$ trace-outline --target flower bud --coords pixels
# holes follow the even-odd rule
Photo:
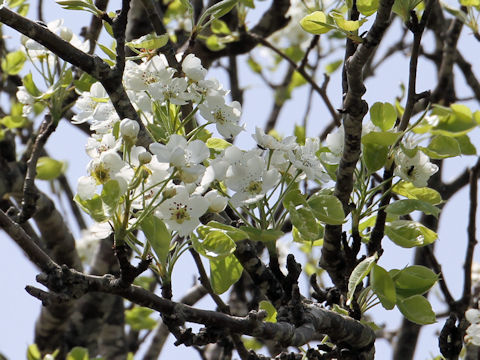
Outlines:
[[[152,161],[152,156],[149,152],[145,151],[146,152],[143,152],[138,155],[138,159],[141,164],[145,164],[150,163],[151,159]]]
[[[135,121],[131,119],[125,118],[120,123],[120,133],[123,138],[133,139],[137,139],[136,138],[139,132],[140,128],[139,124]]]

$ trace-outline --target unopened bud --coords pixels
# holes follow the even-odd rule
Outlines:
[[[120,133],[123,138],[134,139],[136,138],[139,132],[140,128],[139,124],[135,121],[131,119],[126,118],[121,121],[120,126]]]

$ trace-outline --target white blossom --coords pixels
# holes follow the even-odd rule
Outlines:
[[[307,138],[304,146],[300,146],[299,148],[294,151],[289,151],[289,158],[293,166],[297,169],[303,171],[309,180],[316,180],[322,182],[327,182],[330,178],[322,164],[316,154],[320,147],[320,143],[318,138]]]
[[[466,330],[465,340],[466,343],[470,343],[476,346],[480,346],[480,310],[476,309],[468,309],[465,314],[465,318],[472,324]]]
[[[155,213],[159,218],[163,220],[172,231],[177,231],[179,236],[186,236],[192,232],[199,223],[199,217],[203,215],[207,210],[209,205],[208,201],[204,198],[196,195],[190,196],[186,189],[177,189],[177,194],[174,196],[166,200],[161,204],[158,207]]]
[[[184,59],[182,63],[182,71],[193,81],[197,82],[204,79],[206,75],[207,71],[201,64],[201,60],[193,54],[188,54]]]
[[[77,193],[81,200],[89,200],[93,198],[95,194],[97,186],[97,182],[96,181],[93,177],[87,176],[82,176],[78,179],[77,186]]]
[[[265,160],[254,152],[246,152],[241,160],[234,163],[226,171],[225,183],[227,187],[236,193],[231,197],[231,201],[234,206],[239,206],[256,202],[265,196],[264,195],[278,183],[280,179],[280,173],[275,169],[271,169],[267,170]]]
[[[228,202],[228,198],[224,196],[223,196],[216,190],[212,190],[210,191],[204,195],[204,197],[208,202],[208,211],[213,212],[217,213],[222,211],[225,209]]]
[[[394,171],[394,175],[399,177],[406,181],[412,182],[415,187],[426,187],[430,177],[438,171],[438,166],[430,162],[428,156],[418,149],[416,153],[413,157],[410,157],[404,152],[399,149],[395,154],[395,160],[396,166]]]
[[[180,172],[179,176],[184,182],[189,183],[195,182],[204,173],[205,167],[199,163],[201,163],[209,157],[210,151],[204,142],[200,140],[195,140],[187,143],[187,140],[182,136],[173,134],[166,145],[158,143],[154,143],[150,145],[151,152],[156,155],[159,162],[169,163],[177,168]]]
[[[32,112],[35,101],[34,97],[29,93],[25,87],[26,86],[19,86],[16,94],[18,101],[24,105],[23,108],[23,116],[26,116]]]
[[[216,96],[207,96],[205,102],[199,105],[200,114],[209,122],[215,123],[218,132],[226,138],[232,138],[242,131],[244,127],[239,125],[241,113],[241,106],[236,100],[229,105],[227,105],[223,96],[214,95]]]
[[[290,136],[286,137],[280,141],[270,135],[265,134],[264,130],[259,127],[256,127],[256,131],[252,136],[259,146],[266,149],[277,150],[284,150],[282,151],[294,150],[298,145],[296,142],[296,136]]]

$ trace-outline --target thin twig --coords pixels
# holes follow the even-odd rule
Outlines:
[[[469,198],[470,196],[469,220],[467,229],[468,239],[467,251],[466,252],[464,268],[464,284],[463,293],[461,301],[467,308],[470,304],[472,285],[471,275],[474,250],[477,243],[476,234],[476,225],[477,203],[478,199],[477,197],[478,179],[480,168],[475,167],[470,170],[470,187]]]
[[[341,122],[340,116],[331,103],[326,93],[316,82],[305,70],[304,68],[298,65],[288,56],[280,50],[265,39],[261,37],[254,34],[251,34],[258,42],[272,50],[286,60],[293,69],[302,75],[305,79],[313,88],[320,96],[325,103],[328,110],[338,126],[340,126]]]
[[[36,175],[36,170],[37,162],[42,152],[44,146],[49,137],[56,128],[57,124],[55,124],[49,113],[45,118],[41,125],[37,136],[29,159],[27,162],[27,172],[25,178],[23,189],[23,195],[21,211],[18,215],[18,222],[23,223],[32,217],[36,209],[36,202],[39,196],[38,192],[34,184]]]

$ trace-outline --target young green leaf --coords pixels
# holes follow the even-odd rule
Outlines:
[[[308,201],[308,203],[317,219],[327,224],[332,225],[339,225],[343,223],[345,219],[345,215],[343,209],[343,207],[340,201],[336,196],[332,195],[316,195],[311,197]]]
[[[377,11],[379,4],[379,0],[357,0],[356,3],[357,10],[363,15],[365,16],[369,16],[373,14]]]
[[[417,324],[423,325],[435,323],[436,321],[435,313],[433,311],[431,305],[426,298],[420,295],[416,295],[405,299],[401,299],[397,302],[397,306],[401,313],[410,321]]]
[[[401,135],[400,133],[384,132],[370,132],[363,136],[362,137],[362,144],[373,144],[381,146],[389,146],[394,144],[400,136]]]
[[[426,246],[434,242],[438,236],[435,232],[429,229],[418,222],[406,220],[395,220],[386,224],[385,229],[385,234],[396,244],[402,247],[406,248]]]
[[[273,305],[268,301],[262,300],[259,304],[259,309],[261,310],[265,310],[267,313],[267,317],[263,320],[266,322],[271,322],[275,323],[277,321],[276,319],[277,315],[277,311]]]
[[[398,296],[405,298],[415,295],[421,295],[427,292],[438,280],[438,275],[436,274],[430,269],[424,266],[417,265],[413,265],[396,272],[392,271],[396,290]]]
[[[162,265],[166,266],[167,257],[170,249],[171,235],[167,228],[164,222],[160,219],[152,214],[150,214],[143,219],[140,225],[140,227],[144,234],[146,238],[156,255],[158,260]]]
[[[333,26],[327,24],[327,17],[324,12],[320,11],[316,11],[301,19],[300,22],[301,27],[307,32],[314,34],[322,34],[326,33],[331,30]]]
[[[3,72],[9,75],[17,75],[21,70],[27,58],[26,54],[23,51],[19,50],[17,51],[8,53],[1,61],[1,68]]]
[[[89,360],[89,354],[88,349],[81,347],[75,347],[67,354],[66,359],[67,360]]]
[[[210,259],[210,278],[211,284],[213,289],[216,294],[221,294],[228,290],[232,285],[240,279],[243,269],[242,265],[232,253],[231,255],[218,259]]]
[[[375,294],[376,294],[382,305],[385,309],[390,310],[394,308],[396,301],[396,295],[395,284],[387,271],[382,267],[376,264],[375,264],[371,272],[371,278],[372,288]]]
[[[394,106],[389,103],[376,102],[370,109],[370,117],[373,124],[379,127],[384,131],[390,130],[394,126],[397,119],[397,114]]]
[[[377,254],[366,258],[355,267],[350,276],[348,283],[347,302],[348,306],[351,302],[355,293],[356,288],[370,272],[375,264],[375,262],[378,258]]]
[[[43,180],[51,180],[55,179],[61,175],[64,171],[66,167],[66,163],[61,161],[56,160],[48,157],[40,157],[37,162],[36,170],[37,174],[36,178]]]
[[[145,330],[151,330],[155,327],[158,322],[153,319],[149,317],[153,312],[153,310],[146,307],[136,306],[132,309],[125,310],[125,321],[132,329],[136,331]]]
[[[392,215],[400,216],[408,214],[414,211],[421,211],[428,215],[432,215],[438,218],[439,212],[440,214],[440,209],[430,203],[421,200],[413,199],[406,199],[402,200],[399,200],[392,203],[387,206],[385,210],[388,213]]]
[[[373,173],[383,168],[388,158],[389,147],[375,144],[365,144],[363,147],[362,155],[368,170]]]
[[[427,148],[422,147],[422,149],[430,158],[435,159],[441,159],[458,156],[461,154],[461,149],[459,144],[456,138],[451,137],[442,135],[438,135],[433,137],[429,144]]]
[[[408,182],[401,181],[401,182],[394,186],[392,190],[396,193],[400,195],[404,196],[410,199],[416,199],[424,201],[429,203],[433,205],[439,205],[442,201],[441,195],[435,190],[427,187],[419,188],[415,187],[412,183]]]

